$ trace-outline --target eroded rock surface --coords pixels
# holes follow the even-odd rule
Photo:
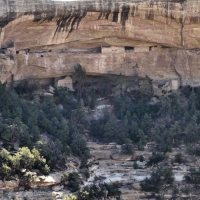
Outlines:
[[[103,74],[124,74],[128,76],[132,76],[136,73],[142,76],[148,76],[154,80],[178,80],[179,84],[186,85],[197,85],[200,83],[199,60],[200,58],[198,48],[200,48],[200,0],[159,0],[149,1],[129,0],[89,1],[91,0],[73,1],[66,0],[64,1],[51,0],[43,1],[8,0],[0,2],[0,45],[4,54],[11,58],[8,61],[9,65],[2,61],[2,56],[0,56],[0,64],[4,70],[1,70],[0,80],[3,82],[9,81],[19,81],[30,78],[41,79],[46,79],[69,75],[73,72],[75,64],[79,63],[86,68],[88,74],[96,75]],[[139,66],[136,71],[134,66]]]
[[[174,178],[175,179],[173,185],[177,186],[179,190],[179,194],[176,196],[179,200],[183,198],[190,199],[192,195],[196,199],[198,199],[195,191],[193,191],[195,185],[186,183],[184,177],[189,174],[190,168],[196,168],[199,164],[199,158],[196,156],[188,155],[186,145],[181,145],[180,148],[173,148],[172,152],[165,154],[166,158],[161,162],[153,166],[148,166],[147,164],[157,143],[147,143],[143,151],[139,151],[135,145],[135,152],[133,156],[128,156],[122,153],[122,146],[114,143],[106,144],[101,144],[94,142],[88,142],[88,148],[90,149],[91,157],[88,163],[90,176],[89,178],[84,178],[81,174],[81,169],[70,167],[72,164],[71,160],[68,164],[68,169],[65,171],[52,173],[48,176],[37,176],[35,180],[31,184],[31,189],[25,192],[25,188],[19,185],[19,181],[14,180],[10,181],[0,181],[0,199],[4,200],[4,199],[8,200],[17,197],[22,200],[27,198],[31,200],[37,199],[40,200],[50,199],[55,200],[59,200],[63,199],[63,196],[71,193],[66,185],[62,180],[62,177],[66,174],[73,172],[79,172],[81,177],[81,189],[88,185],[103,183],[119,183],[122,194],[121,197],[122,200],[139,199],[150,199],[147,197],[152,195],[152,193],[142,191],[140,185],[140,181],[150,177],[152,171],[161,166],[167,166],[172,167]],[[163,192],[164,198],[173,198],[173,186],[165,185]],[[181,152],[183,155],[183,163],[175,163],[174,160],[176,154]],[[190,188],[191,194],[184,194],[184,188]],[[112,158],[117,152],[122,156]],[[144,158],[142,162],[138,161],[141,156]],[[134,168],[134,162],[138,165],[137,169]],[[105,158],[101,157],[105,152]],[[107,152],[110,152],[109,156],[107,156]],[[95,154],[98,150],[99,154]],[[116,200],[116,197],[111,199]]]

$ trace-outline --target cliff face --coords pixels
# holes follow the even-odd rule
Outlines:
[[[2,82],[9,81],[18,81],[29,78],[50,78],[57,77],[69,74],[73,71],[73,66],[79,63],[87,69],[87,74],[103,74],[110,73],[117,74],[134,75],[135,71],[133,69],[137,63],[139,75],[143,76],[147,75],[156,80],[166,80],[177,79],[183,84],[195,85],[200,83],[200,70],[198,48],[200,48],[200,0],[155,0],[151,1],[147,0],[84,0],[80,1],[62,0],[1,0],[0,5],[0,44],[1,48],[0,61],[1,70],[0,79]],[[104,48],[106,47],[119,47],[117,48]]]

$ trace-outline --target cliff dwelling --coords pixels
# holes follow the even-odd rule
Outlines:
[[[1,17],[0,32],[1,59],[3,64],[3,74],[0,79],[3,82],[9,81],[10,74],[13,74],[13,81],[20,81],[32,76],[37,77],[40,79],[45,78],[60,77],[70,75],[73,71],[74,66],[79,63],[87,70],[88,74],[94,75],[98,75],[110,73],[117,74],[121,73],[130,76],[134,75],[132,68],[137,62],[140,68],[140,76],[144,77],[147,75],[154,80],[172,80],[181,79],[181,85],[195,85],[200,81],[198,69],[199,58],[196,52],[190,53],[188,50],[199,48],[199,27],[198,4],[185,1],[158,1],[158,3],[145,1],[114,1],[102,2],[71,1],[74,7],[66,1],[48,1],[48,6],[43,2],[39,1],[34,4],[21,1],[17,5],[15,1],[8,0],[8,5],[3,0],[0,5],[0,11],[5,17]],[[10,54],[14,54],[14,61],[10,62]],[[39,9],[41,3],[43,7],[43,15]],[[6,11],[11,9],[13,12],[12,16]],[[26,10],[35,10],[32,14]],[[60,12],[54,12],[60,8]],[[191,70],[187,71],[189,65]],[[187,62],[183,61],[187,58]]]
[[[102,45],[101,49],[101,53],[103,54],[116,53],[121,53],[132,52],[136,53],[141,52],[148,52],[157,50],[157,49],[162,47],[154,46],[132,46],[116,47],[117,46],[103,47]]]
[[[102,54],[117,53],[125,53],[125,51],[124,47],[117,47],[111,46],[113,47],[102,47],[101,50]]]
[[[118,53],[135,52],[135,53],[140,52],[147,52],[154,51],[160,48],[165,48],[167,47],[155,46],[122,46],[124,47],[111,46],[105,47],[107,46],[103,46],[95,48],[79,49],[59,49],[47,50],[31,49],[33,50],[28,49],[24,50],[16,51],[16,54],[33,54],[52,53],[65,53],[84,54],[92,54],[96,53],[98,54],[103,53],[101,54],[106,54],[113,53],[111,54]],[[8,49],[1,49],[1,52],[4,52]],[[170,48],[169,46],[168,48]]]
[[[93,200],[102,199],[107,200],[184,199],[200,200],[200,194],[200,83],[200,0],[0,0],[0,200],[51,200]]]
[[[67,76],[63,79],[62,79],[55,81],[58,82],[54,85],[57,87],[65,87],[72,91],[73,91],[73,87],[72,78],[69,76]]]

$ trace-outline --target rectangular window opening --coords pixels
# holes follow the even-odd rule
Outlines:
[[[130,46],[125,46],[125,51],[134,51],[134,47]]]

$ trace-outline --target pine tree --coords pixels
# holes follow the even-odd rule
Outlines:
[[[118,132],[117,120],[114,114],[111,114],[109,117],[109,119],[105,125],[104,130],[104,137],[109,138],[114,138],[112,139],[116,138],[117,134],[118,136],[117,132]]]
[[[77,64],[74,69],[74,72],[72,76],[73,79],[76,83],[78,87],[77,89],[78,91],[78,95],[81,100],[83,92],[85,80],[86,78],[86,70],[79,64]]]

